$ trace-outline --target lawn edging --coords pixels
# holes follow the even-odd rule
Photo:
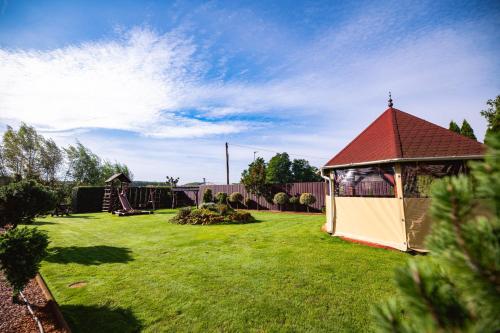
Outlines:
[[[35,280],[41,289],[43,294],[47,300],[47,304],[48,304],[58,323],[57,323],[62,330],[67,333],[71,333],[71,329],[64,318],[57,302],[53,296],[51,292],[41,274],[37,273]]]

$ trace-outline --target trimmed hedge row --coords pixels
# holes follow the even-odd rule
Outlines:
[[[81,186],[73,188],[72,193],[72,211],[75,213],[98,212],[102,211],[102,206],[104,194],[104,186]]]

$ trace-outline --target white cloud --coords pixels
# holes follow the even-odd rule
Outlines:
[[[25,121],[41,129],[58,131],[82,128],[101,128],[127,130],[166,137],[219,134],[238,132],[243,127],[239,124],[229,122],[215,123],[191,120],[173,116],[183,105],[184,96],[198,77],[202,63],[195,60],[196,47],[187,39],[174,33],[159,35],[148,29],[135,29],[116,40],[87,43],[48,51],[0,50],[0,99],[1,119]]]

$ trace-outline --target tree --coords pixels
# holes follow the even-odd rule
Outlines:
[[[278,153],[272,157],[267,165],[266,174],[266,179],[267,183],[274,184],[283,184],[291,182],[293,178],[291,168],[292,164],[288,155],[285,151],[284,153]]]
[[[273,199],[273,202],[279,206],[280,210],[282,210],[284,204],[285,205],[288,201],[288,197],[286,193],[282,192],[277,192],[279,193],[276,193]]]
[[[238,209],[238,205],[243,199],[243,195],[239,192],[233,192],[229,197],[229,202],[234,203],[236,203],[237,210]]]
[[[500,332],[500,318],[497,313],[500,306],[500,164],[500,135],[497,131],[488,138],[489,150],[483,161],[471,164],[471,177],[463,176],[446,178],[436,181],[432,188],[432,200],[430,212],[434,222],[432,231],[426,241],[430,256],[410,259],[408,263],[396,271],[395,278],[399,297],[374,308],[374,320],[381,332]],[[481,211],[477,209],[478,205],[482,207]]]
[[[263,158],[259,157],[254,162],[250,163],[249,168],[243,171],[241,181],[244,185],[246,190],[250,193],[255,194],[260,202],[260,196],[266,195],[268,191],[268,185],[266,181],[266,164]],[[259,201],[257,204],[257,210],[259,207]]]
[[[474,140],[478,140],[477,139],[472,128],[468,122],[464,118],[460,132],[463,136],[465,136]]]
[[[289,203],[293,205],[294,209],[295,212],[297,209],[296,205],[300,203],[300,200],[298,196],[293,196],[289,198]]]
[[[458,134],[461,134],[461,130],[457,123],[452,120],[449,125],[449,130],[450,130]]]
[[[316,202],[316,198],[313,194],[309,193],[302,193],[299,200],[302,205],[306,205],[307,209],[307,212],[309,212],[309,205],[311,205],[315,203]]]
[[[49,242],[47,234],[34,228],[23,227],[9,230],[0,236],[0,266],[6,278],[13,290],[13,300],[16,301],[18,295],[25,287],[30,279],[34,278],[38,272],[40,267],[40,263],[47,254],[47,249]]]
[[[3,147],[4,146],[0,145],[0,177],[7,176],[7,171],[5,165],[4,155],[3,151]]]
[[[68,175],[79,185],[85,184],[86,185],[98,185],[102,179],[100,170],[101,162],[100,158],[78,141],[77,141],[75,146],[69,146],[65,150],[69,165]]]
[[[18,182],[14,182],[0,187],[0,227],[10,226],[14,228],[21,223],[31,223],[36,216],[48,212],[54,208],[56,203],[56,196],[52,191],[33,180],[23,180]]]
[[[133,180],[133,174],[130,170],[127,165],[116,162],[112,163],[108,161],[104,161],[100,167],[100,179],[99,183],[103,183],[113,175],[118,173],[122,173],[126,175],[130,180]]]
[[[321,181],[321,177],[318,174],[318,169],[310,165],[308,161],[304,159],[294,159],[292,163],[291,167],[293,182],[314,182]]]
[[[43,138],[37,134],[36,129],[23,123],[16,132],[12,127],[7,126],[7,130],[3,136],[3,156],[6,168],[16,177],[27,179],[39,179],[39,166],[41,142]]]
[[[210,202],[213,202],[213,197],[212,190],[208,188],[204,191],[203,195],[202,202],[206,203]]]
[[[491,99],[486,102],[488,108],[481,111],[481,115],[487,120],[487,125],[486,138],[492,133],[496,133],[500,132],[500,94],[495,99]]]
[[[62,151],[52,139],[44,139],[42,136],[40,139],[40,161],[39,159],[40,174],[41,178],[48,184],[54,184],[58,172],[64,160]]]

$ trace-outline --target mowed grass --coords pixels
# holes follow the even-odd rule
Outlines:
[[[371,329],[370,305],[395,294],[392,270],[406,260],[406,254],[348,243],[319,231],[325,216],[266,212],[252,212],[259,222],[251,224],[208,226],[175,225],[168,222],[176,211],[163,210],[149,216],[117,217],[104,213],[74,215],[70,217],[38,219],[35,224],[50,234],[52,254],[43,262],[41,271],[74,332],[211,332],[215,331],[276,332],[288,331],[299,332],[364,332]],[[82,282],[79,288],[71,288],[70,284]]]

